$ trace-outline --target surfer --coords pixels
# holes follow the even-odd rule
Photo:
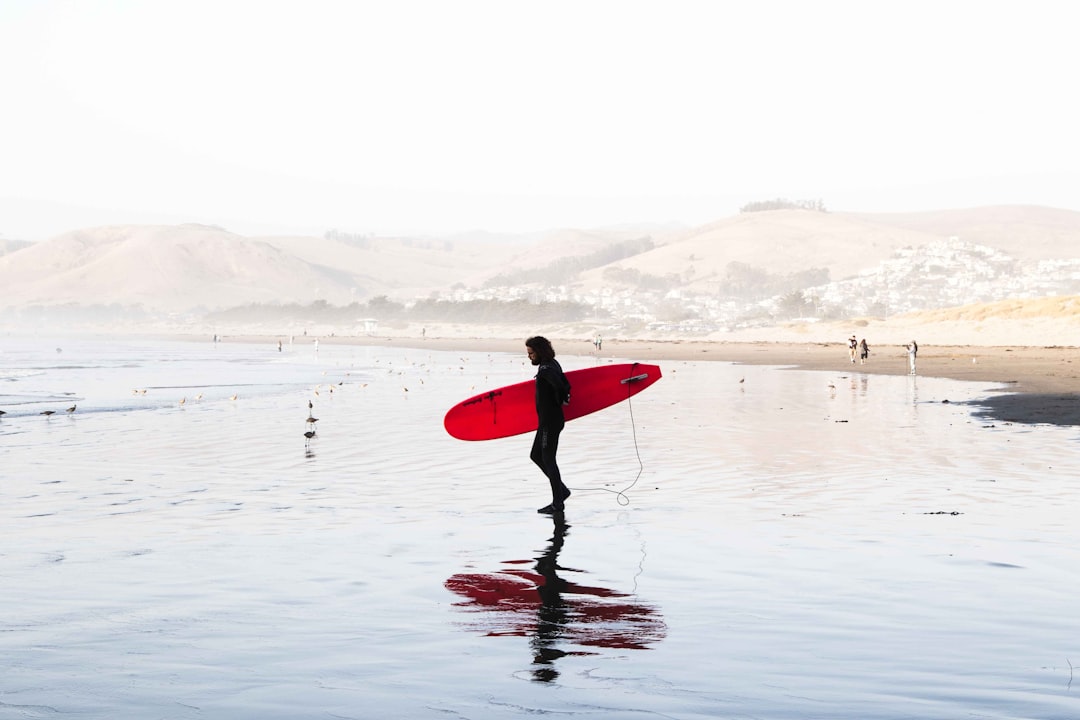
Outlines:
[[[540,468],[549,481],[552,493],[552,503],[537,511],[543,513],[554,513],[563,511],[565,500],[572,494],[562,481],[556,458],[559,436],[565,424],[562,406],[570,402],[570,384],[555,356],[555,352],[550,342],[542,336],[534,336],[526,340],[527,355],[533,365],[537,367],[535,400],[538,424],[530,456],[531,460]]]

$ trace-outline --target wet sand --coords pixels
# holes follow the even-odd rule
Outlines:
[[[1064,346],[949,346],[920,344],[916,370],[920,376],[1000,384],[1001,392],[980,403],[989,420],[1035,424],[1080,425],[1080,348]],[[599,353],[588,340],[551,338],[558,353],[656,361],[719,361],[745,364],[790,366],[808,370],[894,375],[908,375],[907,351],[900,345],[873,346],[867,363],[851,364],[846,343],[719,342],[684,340],[605,340]],[[480,352],[523,352],[523,339],[467,337],[399,337],[382,335],[321,337],[322,343],[390,346]],[[231,341],[277,343],[276,336],[238,336],[226,338]]]
[[[89,339],[32,339],[5,348],[0,448],[11,471],[0,484],[0,524],[10,539],[0,557],[0,718],[318,720],[377,716],[471,718],[858,720],[1078,718],[1073,664],[1080,655],[1075,479],[1080,472],[1074,428],[978,422],[967,405],[992,392],[995,384],[858,372],[842,353],[823,372],[676,359],[665,344],[649,349],[608,342],[595,362],[588,346],[555,340],[568,367],[656,356],[666,372],[658,387],[567,427],[558,459],[573,493],[563,518],[537,514],[548,486],[529,458],[529,435],[479,443],[454,440],[441,426],[447,407],[483,389],[525,380],[533,373],[515,341],[444,352],[383,338],[365,347],[338,340],[285,346],[261,344]],[[304,438],[309,411],[319,418],[316,438]]]

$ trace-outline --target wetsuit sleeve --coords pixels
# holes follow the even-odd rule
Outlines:
[[[553,389],[555,396],[561,404],[568,404],[570,397],[570,384],[564,373],[557,367],[550,365],[542,365],[538,370],[538,378],[549,385]]]

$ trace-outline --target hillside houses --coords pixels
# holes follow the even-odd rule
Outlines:
[[[762,325],[784,319],[831,319],[867,316],[885,317],[915,311],[1013,298],[1025,298],[1080,293],[1080,258],[1022,262],[999,250],[954,237],[917,247],[900,248],[892,257],[853,277],[801,290],[802,302],[794,312],[790,296],[778,296],[752,302],[725,296],[722,289],[706,294],[677,289],[665,293],[613,288],[583,292],[568,286],[538,288],[502,287],[455,291],[453,300],[525,298],[533,302],[576,302],[599,309],[598,317],[610,318],[613,322],[645,324],[654,329],[687,332],[708,332],[752,325]]]

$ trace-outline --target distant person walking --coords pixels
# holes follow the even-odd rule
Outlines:
[[[909,360],[909,375],[916,375],[916,363],[918,348],[917,342],[913,339],[910,344],[906,346]]]
[[[848,341],[850,362],[853,364],[856,362],[856,358],[858,343],[856,336],[852,335]]]
[[[869,347],[865,338],[863,338],[859,344],[859,350],[860,364],[864,364],[868,358],[869,354]]]

